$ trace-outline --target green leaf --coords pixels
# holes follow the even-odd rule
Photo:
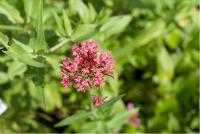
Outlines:
[[[181,31],[176,28],[177,27],[172,27],[173,29],[168,30],[168,31],[164,37],[166,43],[170,48],[175,49],[177,48],[180,43],[182,39],[182,35]]]
[[[36,18],[36,15],[32,13],[36,11],[37,11],[37,6],[34,5],[37,5],[38,0],[23,0],[25,12],[26,14],[26,21],[29,23],[31,20],[31,18]]]
[[[72,34],[72,38],[77,42],[89,39],[90,38],[96,34],[98,30],[97,27],[97,25],[93,24],[81,24],[83,25],[79,25],[76,30],[74,34]]]
[[[27,69],[27,66],[23,63],[19,62],[15,60],[16,61],[13,61],[10,65],[9,63],[8,70],[8,77],[12,80],[15,76],[19,76],[23,74]]]
[[[1,45],[2,45],[7,48],[8,47],[8,43],[9,39],[6,35],[1,32],[0,33],[0,47],[1,49]]]
[[[172,79],[174,75],[174,65],[173,61],[171,57],[165,48],[166,47],[161,47],[161,48],[157,55],[157,72],[160,79],[161,83],[164,83]]]
[[[121,95],[116,97],[114,97],[108,101],[107,101],[102,105],[97,108],[98,111],[106,112],[108,110],[112,107],[112,105],[122,98],[122,97],[126,95],[124,94]]]
[[[192,120],[190,124],[190,127],[193,129],[197,128],[195,129],[199,128],[199,123],[200,117],[199,116],[195,116]]]
[[[94,21],[97,15],[97,13],[93,5],[91,4],[93,3],[89,3],[88,6],[90,15],[91,21]]]
[[[52,11],[55,19],[58,31],[60,35],[61,36],[65,36],[65,32],[63,26],[63,24],[61,18],[59,18],[59,17],[55,11],[54,10]]]
[[[177,119],[173,114],[169,114],[169,118],[168,122],[167,126],[168,124],[168,129],[173,132],[176,131],[180,130],[180,126],[178,120]]]
[[[33,48],[35,48],[33,49],[37,52],[40,50],[45,50],[47,47],[47,45],[45,41],[44,31],[43,20],[43,4],[42,0],[39,0],[38,4],[37,2],[38,7],[38,11],[36,11],[37,15],[36,22],[36,27],[35,25],[36,29],[36,32],[37,34],[35,43]]]
[[[8,80],[8,75],[4,72],[0,72],[0,84],[5,84],[9,79]]]
[[[79,15],[81,19],[84,23],[89,23],[90,21],[90,12],[88,8],[84,3],[82,0],[70,0],[69,3],[69,4],[72,9],[73,10],[77,12],[78,12]]]
[[[72,29],[71,24],[66,12],[63,10],[63,13],[64,25],[65,30],[68,36],[71,36],[72,32]]]
[[[14,7],[8,4],[8,2],[2,1],[0,1],[0,14],[4,14],[6,17],[7,15],[7,17],[11,22],[16,23],[23,23],[23,20],[21,16],[20,15],[19,11]]]
[[[123,58],[125,54],[127,55],[132,53],[133,50],[137,48],[142,47],[146,45],[153,40],[158,39],[161,35],[162,37],[163,30],[164,32],[165,24],[161,21],[156,21],[153,23],[148,27],[142,30],[138,33],[137,33],[135,37],[131,38],[128,38],[127,44],[126,42],[124,46],[125,47],[118,49],[118,50],[114,52],[119,60],[122,56]]]
[[[33,56],[30,52],[32,51],[31,48],[30,48],[22,43],[18,41],[14,40],[15,42],[9,47],[8,51],[5,52],[14,59],[20,60],[19,61],[31,66],[39,67],[43,67],[46,65],[37,61],[32,58]]]
[[[107,125],[108,125],[108,126],[111,130],[115,130],[119,128],[124,124],[128,122],[129,117],[134,114],[137,110],[138,109],[134,109],[132,110],[126,111],[122,113],[118,114],[117,114],[109,121]]]
[[[112,35],[121,33],[127,26],[130,22],[132,18],[130,15],[122,15],[120,16],[116,16],[109,18],[109,19],[100,29],[100,33],[101,31],[104,35],[104,36],[108,38],[109,37]]]
[[[88,118],[92,115],[92,112],[80,111],[75,114],[69,117],[68,117],[65,119],[61,121],[54,126],[59,127],[60,127],[68,125],[76,122],[81,121]]]

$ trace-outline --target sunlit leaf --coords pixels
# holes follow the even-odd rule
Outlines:
[[[108,110],[112,107],[113,103],[114,104],[124,96],[124,94],[121,95],[116,97],[114,97],[112,98],[106,102],[98,108],[96,109],[100,109],[98,110],[104,112]]]
[[[74,34],[72,34],[72,37],[75,42],[76,40],[76,42],[85,40],[89,39],[95,35],[97,31],[98,30],[96,25],[94,24],[84,24],[79,26],[78,26]]]
[[[36,32],[37,34],[35,43],[33,48],[34,48],[35,51],[43,50],[47,49],[47,45],[45,39],[44,32],[43,17],[43,0],[39,0],[37,4],[38,6],[38,11],[36,11],[37,15],[35,29],[36,27]]]
[[[72,29],[71,24],[66,12],[64,10],[63,12],[64,26],[64,27],[66,31],[68,36],[71,36],[72,32]]]
[[[4,47],[2,46],[7,47],[9,39],[8,38],[6,35],[0,32],[0,48],[2,48]]]
[[[171,80],[173,78],[174,74],[174,65],[173,61],[171,57],[167,51],[163,46],[158,53],[157,58],[157,69],[158,75],[160,79],[161,82],[165,82]]]
[[[6,17],[7,15],[7,17],[11,22],[16,23],[23,23],[23,20],[18,10],[14,7],[10,5],[6,2],[4,1],[0,1],[0,14],[4,14]]]
[[[130,15],[123,15],[121,16],[116,16],[109,18],[109,20],[100,28],[100,32],[102,32],[107,38],[112,35],[117,34],[123,31],[130,22],[132,18],[131,17]]]
[[[25,64],[37,67],[42,67],[46,66],[44,64],[37,61],[33,59],[31,54],[30,51],[32,49],[27,46],[23,44],[16,41],[14,42],[16,43],[13,43],[6,53],[14,59],[16,59],[20,61],[21,62],[25,63]]]
[[[55,125],[57,127],[65,126],[71,124],[75,122],[81,121],[88,118],[92,115],[92,112],[80,111],[78,112],[77,113],[73,115],[68,117]]]
[[[4,84],[9,80],[8,75],[4,72],[0,72],[0,84]]]
[[[27,69],[27,68],[26,64],[22,63],[23,62],[19,62],[16,60],[14,61],[10,64],[9,63],[8,74],[9,78],[12,79],[16,76],[19,76],[23,74]]]

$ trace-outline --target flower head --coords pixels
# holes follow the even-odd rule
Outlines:
[[[72,60],[68,57],[64,58],[66,59],[61,60],[61,65],[60,69],[61,75],[61,82],[63,86],[67,88],[71,84],[75,85],[76,88],[78,92],[84,92],[88,89],[94,87],[98,88],[102,88],[105,84],[104,79],[105,76],[112,76],[113,74],[113,67],[115,63],[114,59],[111,56],[111,52],[107,51],[99,52],[99,46],[97,42],[93,41],[85,41],[79,44],[74,44],[72,47]]]
[[[137,112],[133,114],[132,114],[128,121],[129,124],[134,124],[136,128],[139,128],[140,126],[140,119],[138,113]],[[135,108],[133,103],[128,103],[127,106],[128,111],[129,110],[133,110]]]

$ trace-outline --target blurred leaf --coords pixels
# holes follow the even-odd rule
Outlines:
[[[5,48],[6,47],[7,49],[9,39],[6,35],[1,32],[0,32],[0,49],[3,48],[4,45]],[[3,45],[3,46],[2,47],[1,45]]]
[[[93,5],[91,4],[93,3],[89,3],[88,6],[90,15],[91,21],[94,21],[97,15],[97,13]]]
[[[69,3],[69,4],[72,9],[73,10],[77,12],[78,12],[79,15],[81,19],[84,23],[89,23],[90,21],[90,12],[88,8],[84,3],[82,0],[70,0]]]
[[[173,49],[176,49],[177,47],[180,43],[182,39],[182,35],[181,31],[177,29],[173,29],[173,30],[168,32],[165,36],[165,38],[164,38],[168,46]]]
[[[172,132],[179,131],[180,129],[179,123],[176,117],[172,114],[169,115],[168,125],[168,129]]]
[[[23,0],[25,12],[26,14],[26,20],[29,24],[32,18],[35,18],[36,15],[32,13],[36,11],[37,11],[37,6],[34,5],[37,5],[38,0]]]
[[[43,90],[44,90],[45,106],[45,110],[51,112],[53,111],[57,108],[62,108],[62,97],[59,92],[57,85],[56,83],[56,86],[54,82],[49,83],[51,84],[45,85],[45,86]]]
[[[8,82],[8,75],[4,72],[0,72],[0,84],[6,84],[4,83]]]
[[[59,34],[61,34],[61,36],[65,36],[65,34],[62,21],[60,17],[59,19],[59,17],[55,11],[52,11],[56,22]]]
[[[162,36],[162,32],[163,34],[165,24],[161,21],[156,21],[148,27],[142,30],[138,33],[137,33],[135,37],[131,38],[127,38],[127,40],[124,46],[116,51],[115,52],[115,53],[118,59],[119,58],[124,57],[124,55],[128,55],[128,54],[130,55],[134,49],[138,48],[143,47],[153,40],[159,39],[160,36]]]
[[[199,123],[200,117],[196,116],[195,119],[194,117],[190,125],[190,126],[192,129],[196,129],[199,128]]]
[[[81,121],[88,118],[92,115],[92,112],[88,112],[81,110],[83,111],[80,111],[71,116],[70,116],[56,124],[55,126],[58,127],[65,126],[76,122]]]
[[[66,31],[68,36],[71,36],[72,32],[72,29],[70,21],[65,11],[63,11],[64,27]]]
[[[28,65],[34,66],[37,67],[42,67],[46,66],[44,64],[37,61],[33,59],[31,54],[30,52],[31,50],[32,49],[27,46],[17,41],[15,41],[10,47],[6,53],[14,59],[16,59]]]
[[[163,83],[168,81],[172,79],[174,75],[174,64],[172,59],[167,51],[164,47],[161,47],[161,48],[157,55],[157,69],[158,75],[160,79],[161,82]]]
[[[10,65],[9,63],[8,70],[8,76],[11,80],[16,76],[20,76],[21,75],[27,70],[27,66],[23,63],[17,61],[13,61]]]
[[[7,17],[11,22],[16,23],[23,23],[23,20],[21,16],[20,15],[19,11],[14,7],[8,4],[8,2],[4,1],[0,1],[0,14],[4,14],[6,17],[7,15]]]
[[[115,130],[118,129],[119,131],[119,129],[123,124],[127,123],[130,116],[134,114],[137,110],[135,109],[127,111],[126,111],[122,113],[118,114],[117,114],[108,122],[108,126],[111,130]]]
[[[107,101],[99,107],[98,108],[97,107],[98,111],[102,111],[105,112],[111,108],[114,103],[115,103],[123,97],[125,96],[123,93],[122,95],[115,97],[112,98],[108,101]]]
[[[130,15],[123,15],[119,16],[115,16],[110,18],[109,19],[100,29],[100,33],[101,31],[104,35],[104,36],[108,38],[109,37],[112,35],[117,34],[123,31],[130,22],[132,18],[131,17]]]
[[[37,4],[38,6],[38,11],[36,11],[37,15],[35,29],[36,27],[36,34],[37,32],[36,40],[34,46],[35,47],[33,47],[36,52],[40,50],[44,50],[47,49],[47,45],[45,41],[44,31],[43,20],[43,0],[39,0]]]
[[[90,38],[94,36],[97,32],[97,26],[94,24],[81,24],[83,25],[79,25],[76,30],[74,34],[72,34],[72,38],[73,36],[74,41],[78,42],[89,39]]]
[[[161,115],[165,114],[169,112],[178,113],[179,109],[178,101],[177,100],[175,96],[169,96],[161,100],[157,103],[156,111],[155,111],[157,115]]]

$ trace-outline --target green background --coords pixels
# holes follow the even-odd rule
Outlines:
[[[199,15],[200,9],[198,0],[44,0],[43,2],[39,0],[0,0],[0,98],[8,105],[8,109],[4,114],[0,115],[0,132],[104,132],[106,128],[108,132],[199,132],[199,55]],[[74,88],[65,89],[60,83],[59,65],[59,61],[65,57],[71,55],[70,49],[74,42],[80,42],[89,39],[96,40],[100,45],[100,50],[110,50],[116,61],[114,75],[114,79],[110,78],[106,78],[106,86],[101,90],[101,94],[110,97],[117,96],[121,94],[125,94],[125,96],[111,107],[102,120],[94,120],[91,118],[83,120],[79,120],[69,125],[62,127],[53,126],[58,122],[81,109],[89,109],[88,101],[88,97],[84,94],[77,93]],[[141,120],[141,125],[138,129],[132,124],[126,123],[131,113],[127,113],[126,106],[127,102],[132,102],[137,109]]]

